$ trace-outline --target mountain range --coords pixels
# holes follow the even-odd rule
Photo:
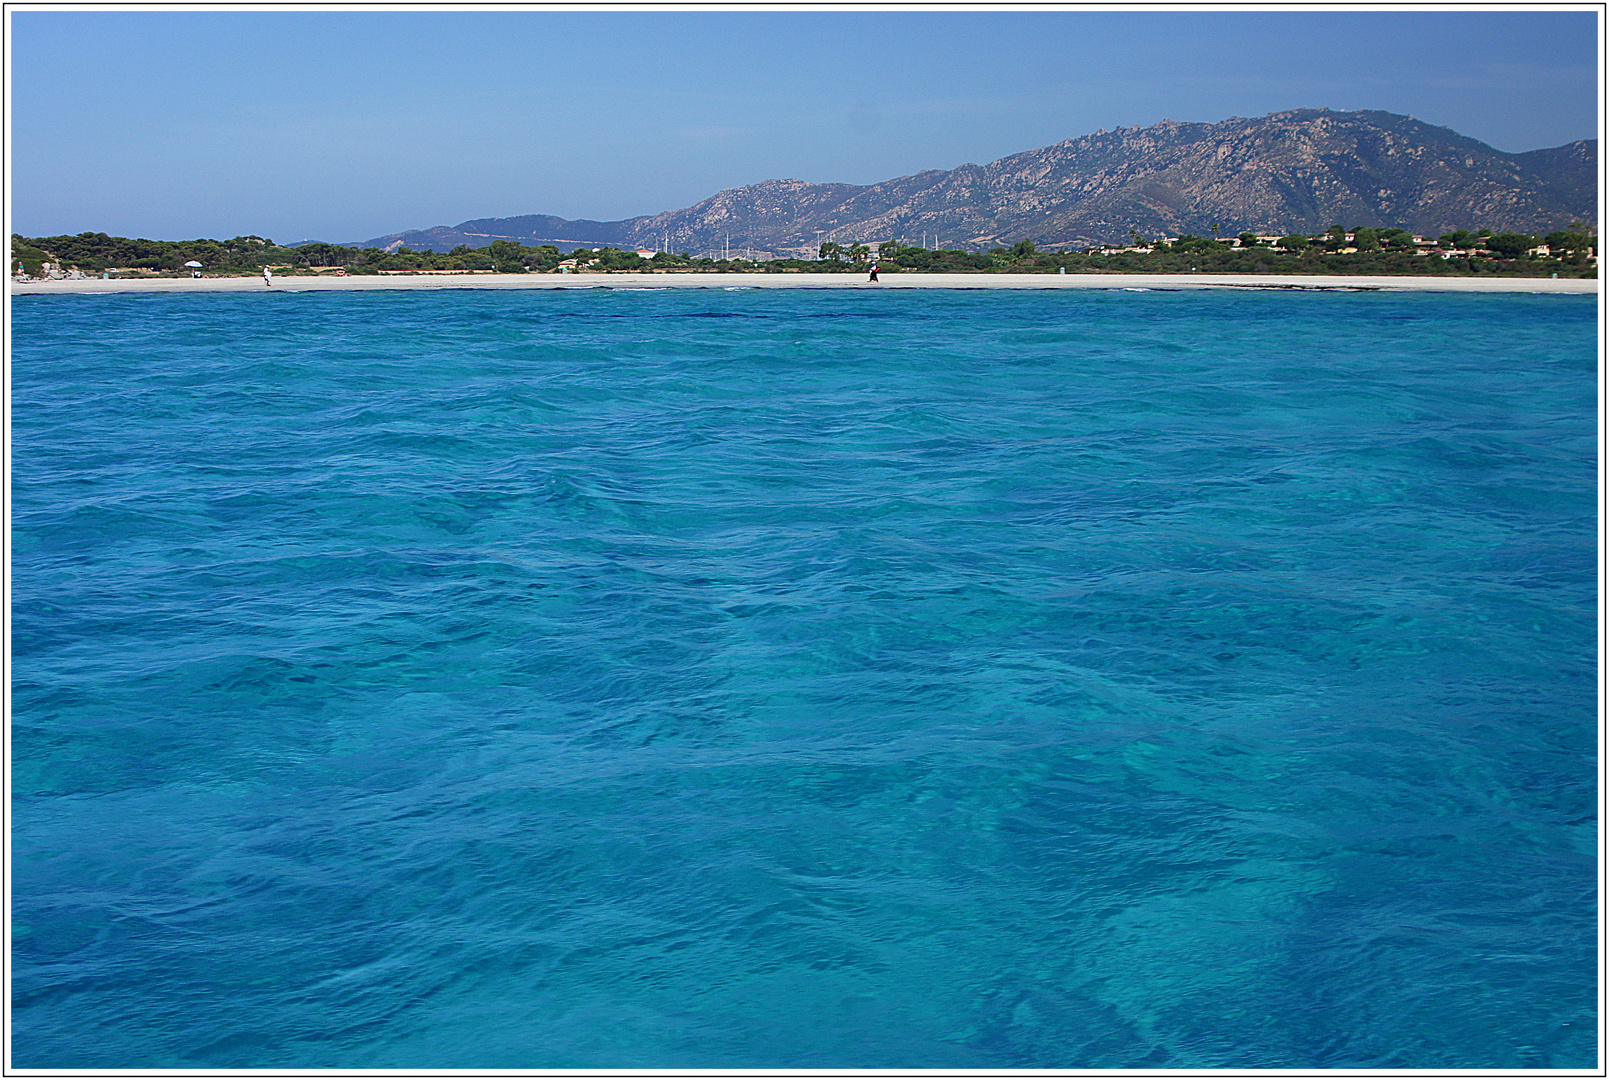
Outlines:
[[[1132,231],[1146,237],[1192,233],[1315,233],[1332,226],[1402,227],[1428,236],[1467,226],[1541,234],[1579,221],[1595,224],[1598,174],[1596,139],[1522,153],[1506,153],[1449,129],[1390,112],[1302,109],[1212,123],[1163,121],[1150,126],[1096,132],[980,165],[925,171],[871,185],[774,180],[722,191],[691,207],[617,221],[569,220],[549,215],[486,218],[363,240],[358,246],[445,251],[459,245],[482,247],[497,239],[571,247],[607,245],[706,254],[746,252],[757,258],[813,255],[821,241],[874,242],[896,239],[975,251],[1028,238],[1050,250],[1127,242]]]

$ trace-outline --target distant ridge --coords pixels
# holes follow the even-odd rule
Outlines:
[[[1388,112],[1300,109],[1210,124],[1166,121],[1147,127],[1101,131],[979,165],[929,171],[865,186],[786,179],[724,190],[691,207],[619,221],[568,220],[545,214],[483,219],[372,238],[359,246],[445,251],[459,245],[482,248],[497,238],[567,248],[602,245],[708,252],[747,249],[762,257],[814,252],[821,238],[842,243],[937,237],[945,246],[974,249],[1029,239],[1049,249],[1126,241],[1131,229],[1145,236],[1222,233],[1313,233],[1331,226],[1399,226],[1431,236],[1461,226],[1544,234],[1578,220],[1596,225],[1597,140],[1513,155],[1452,131]]]

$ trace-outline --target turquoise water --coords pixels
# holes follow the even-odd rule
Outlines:
[[[1591,1068],[1595,1062],[1595,299],[1576,297],[1155,292],[578,291],[23,297],[13,299],[13,1066],[21,1068]]]

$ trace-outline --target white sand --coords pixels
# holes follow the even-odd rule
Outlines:
[[[1371,289],[1398,291],[1511,292],[1597,294],[1600,284],[1594,279],[1467,277],[1336,277],[1277,275],[1021,274],[885,274],[877,285],[869,283],[865,273],[827,274],[804,273],[750,274],[581,273],[577,274],[278,277],[270,288],[258,277],[218,278],[98,279],[8,283],[11,294],[134,292],[273,292],[383,289],[571,289],[604,287],[616,289],[713,288],[840,288],[873,289],[924,288],[981,289],[1181,289],[1234,288]]]

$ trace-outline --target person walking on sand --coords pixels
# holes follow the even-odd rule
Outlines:
[[[266,287],[272,287],[272,275],[271,268],[267,264],[263,268],[263,275]]]
[[[869,281],[873,283],[878,282],[878,272],[879,268],[877,262],[873,261],[870,267],[870,274]]]

